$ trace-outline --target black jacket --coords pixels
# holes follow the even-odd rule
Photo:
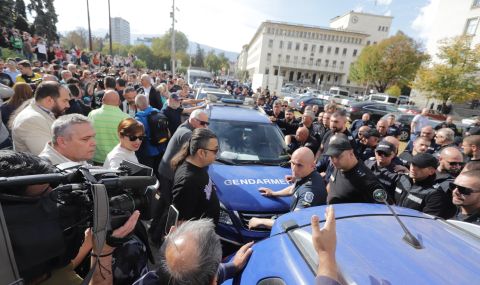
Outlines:
[[[149,102],[152,107],[157,109],[160,110],[161,110],[163,106],[161,98],[161,94],[156,90],[154,86],[152,86],[150,87],[149,98]],[[137,91],[138,94],[145,94],[145,91],[143,87],[140,87]]]

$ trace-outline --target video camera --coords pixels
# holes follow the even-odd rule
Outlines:
[[[0,177],[0,188],[11,188],[33,185],[49,184],[53,189],[50,193],[41,197],[30,197],[10,192],[6,193],[0,191],[1,210],[0,215],[5,217],[0,226],[0,280],[17,280],[21,277],[28,279],[64,266],[75,256],[82,242],[84,230],[90,227],[98,228],[103,219],[105,225],[106,239],[109,244],[124,242],[110,236],[113,230],[123,225],[135,209],[141,212],[140,218],[146,220],[150,219],[150,203],[155,192],[156,179],[152,174],[152,169],[142,165],[124,161],[120,169],[116,170],[88,167],[72,163],[58,165],[59,173],[10,177]]]

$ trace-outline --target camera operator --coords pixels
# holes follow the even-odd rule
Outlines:
[[[51,142],[47,143],[43,151],[39,156],[49,161],[55,165],[68,162],[76,162],[82,164],[88,164],[87,161],[91,160],[95,152],[95,132],[89,119],[83,115],[77,114],[69,114],[61,117],[55,121],[52,127],[53,136]],[[115,276],[116,284],[129,284],[138,278],[143,271],[147,270],[147,262],[149,249],[147,246],[147,241],[146,232],[139,223],[134,235],[113,253],[113,257],[115,260]],[[134,260],[136,262],[128,262]]]
[[[73,234],[68,230],[63,230],[68,226],[61,219],[60,209],[52,197],[52,187],[47,183],[21,186],[3,187],[0,193],[2,205],[17,266],[21,277],[29,284],[80,284],[82,280],[73,269],[86,255],[90,250],[91,241],[86,240],[81,248],[80,246],[82,236]],[[28,153],[16,152],[9,150],[1,150],[0,155],[0,177],[8,177],[54,173],[54,168],[49,164],[38,157]],[[123,226],[113,231],[112,236],[118,238],[125,238],[133,229],[140,214],[137,210]],[[110,272],[101,271],[98,267],[93,275],[92,284],[111,284],[112,277]],[[113,248],[105,245],[101,252],[93,252],[100,257],[97,267],[104,266],[111,261]]]

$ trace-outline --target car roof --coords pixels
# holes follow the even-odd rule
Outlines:
[[[357,102],[352,104],[351,106],[354,107],[362,107],[368,105],[378,105],[387,106],[391,106],[391,104],[387,104],[376,101],[365,101],[363,102]]]
[[[258,108],[253,106],[238,105],[230,104],[209,104],[207,110],[209,113],[209,120],[235,121],[241,121],[259,123],[266,123],[270,124],[271,122],[267,116],[262,108]]]
[[[349,204],[343,204],[335,205],[335,213],[336,219],[350,218],[362,216],[383,215],[391,215],[391,212],[383,204],[370,204],[353,203]],[[279,217],[272,228],[271,235],[274,235],[285,231],[282,224],[287,221],[294,221],[299,227],[311,224],[310,223],[310,219],[313,214],[319,215],[320,219],[322,220],[324,211],[323,207],[311,207],[304,210],[286,214]],[[429,218],[433,219],[433,217],[411,209],[399,207],[394,207],[398,215],[399,215]],[[318,211],[323,211],[320,216]]]

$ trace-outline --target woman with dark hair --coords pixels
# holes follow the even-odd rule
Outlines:
[[[174,180],[172,190],[172,204],[176,207],[179,212],[179,220],[185,220],[205,218],[212,218],[216,224],[218,222],[220,209],[219,201],[207,171],[209,165],[215,161],[219,148],[217,137],[211,130],[203,128],[197,128],[192,133],[191,138],[174,157],[171,162],[172,167],[175,171]]]
[[[116,169],[120,167],[120,163],[124,160],[133,162],[138,163],[138,160],[134,152],[139,149],[142,142],[145,138],[144,125],[132,118],[124,118],[119,124],[117,129],[120,142],[112,151],[108,154],[103,166],[105,168],[109,168]]]
[[[6,125],[8,125],[8,122],[11,115],[21,104],[30,99],[33,98],[33,93],[32,89],[29,84],[24,82],[20,82],[13,85],[14,94],[11,98],[0,107],[0,110],[2,118],[2,122]]]

